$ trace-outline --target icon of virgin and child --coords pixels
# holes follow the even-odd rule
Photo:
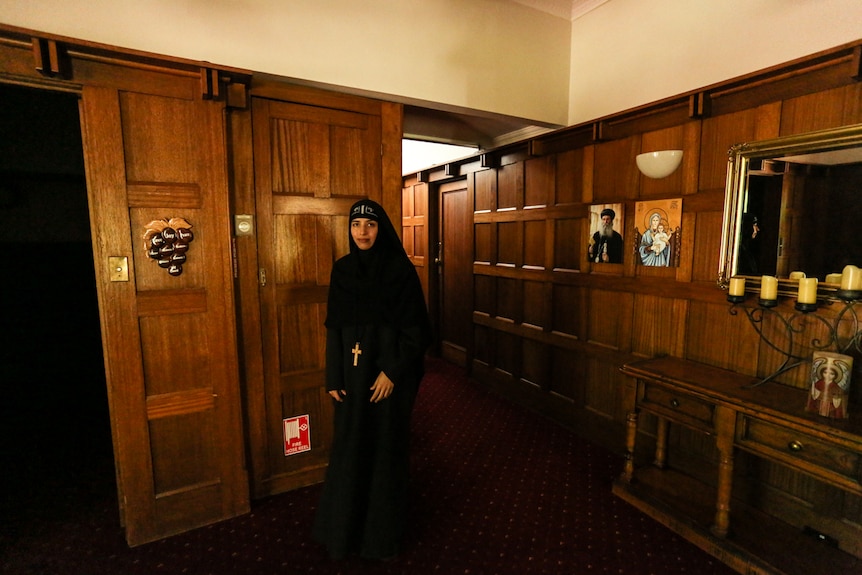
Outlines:
[[[635,229],[638,240],[637,249],[639,263],[646,266],[663,267],[675,267],[679,265],[679,252],[681,229],[679,224],[681,208],[681,200],[669,200],[658,202],[639,202],[636,206],[636,221],[643,222],[644,226],[643,233]]]

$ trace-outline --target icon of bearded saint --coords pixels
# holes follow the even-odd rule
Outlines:
[[[600,219],[597,229],[590,239],[588,250],[589,260],[598,263],[622,263],[622,258],[623,242],[622,237],[614,228],[613,223],[617,213],[612,209],[606,208],[599,213]]]

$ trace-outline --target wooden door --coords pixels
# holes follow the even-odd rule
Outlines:
[[[223,103],[201,100],[199,79],[191,75],[162,76],[150,71],[145,82],[129,82],[136,90],[83,87],[81,113],[94,254],[121,514],[128,543],[133,546],[246,512],[249,508],[248,483],[244,463],[233,300]],[[148,255],[147,229],[175,217],[186,221],[193,234],[180,275],[171,275]]]
[[[367,197],[381,202],[382,188],[382,139],[379,107],[363,105],[356,109],[341,109],[254,97],[252,108],[258,254],[260,269],[260,305],[264,376],[263,403],[251,412],[252,426],[262,430],[263,437],[253,437],[254,489],[256,495],[278,493],[322,480],[328,461],[332,430],[332,402],[325,390],[325,319],[329,277],[334,260],[348,252],[348,210],[354,201]],[[295,429],[294,418],[308,426],[302,440],[311,443],[294,450],[291,429]]]
[[[439,231],[440,242],[438,246],[437,263],[439,287],[439,333],[441,356],[466,368],[472,335],[472,244],[472,228],[473,214],[472,201],[467,179],[441,185],[439,189]]]

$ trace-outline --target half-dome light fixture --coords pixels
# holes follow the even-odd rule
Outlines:
[[[682,160],[683,154],[683,150],[663,150],[643,153],[636,156],[636,162],[639,169],[645,176],[655,179],[663,178],[668,176],[678,168]]]

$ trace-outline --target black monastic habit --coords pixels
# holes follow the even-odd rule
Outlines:
[[[327,390],[347,390],[343,401],[334,403],[334,436],[326,479],[313,530],[314,538],[325,545],[331,557],[338,559],[354,554],[373,559],[384,559],[398,555],[409,506],[408,486],[410,417],[419,384],[424,372],[424,353],[430,342],[430,326],[421,285],[412,262],[408,259],[395,230],[381,206],[368,199],[355,203],[351,211],[370,209],[378,222],[378,236],[373,247],[365,251],[359,250],[350,236],[350,253],[334,263],[331,279],[326,322],[327,333],[326,366]],[[370,389],[381,370],[394,382],[391,396],[377,403],[370,403]]]

